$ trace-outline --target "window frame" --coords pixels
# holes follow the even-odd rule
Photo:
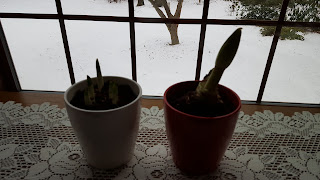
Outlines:
[[[209,4],[211,0],[203,0],[203,10],[201,19],[185,19],[187,18],[175,19],[134,17],[134,0],[128,0],[128,4],[129,16],[127,17],[106,16],[84,15],[74,15],[64,14],[61,5],[61,0],[55,0],[57,14],[45,14],[23,13],[0,13],[0,38],[1,42],[0,47],[0,52],[5,52],[0,57],[6,61],[1,63],[4,71],[5,77],[9,81],[7,90],[16,91],[22,91],[19,81],[5,36],[1,22],[1,18],[39,19],[52,19],[59,20],[60,28],[68,67],[71,84],[75,84],[75,79],[67,35],[65,25],[65,20],[97,21],[125,22],[129,22],[130,34],[131,57],[132,77],[133,80],[137,81],[136,49],[135,44],[135,23],[160,23],[189,24],[199,24],[201,25],[196,69],[195,80],[199,80],[200,76],[206,31],[207,25],[244,25],[267,26],[272,26],[276,27],[266,64],[260,86],[256,101],[243,101],[244,103],[249,104],[281,105],[316,107],[320,107],[320,99],[318,104],[294,103],[270,102],[262,101],[263,95],[277,46],[279,38],[281,33],[282,27],[320,27],[320,22],[298,22],[284,21],[289,2],[291,0],[283,0],[280,15],[278,20],[244,20],[208,19]],[[157,98],[158,97],[148,96],[149,97]]]

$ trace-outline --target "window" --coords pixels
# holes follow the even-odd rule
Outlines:
[[[144,90],[144,95],[161,96],[166,88],[176,82],[187,80],[200,79],[214,66],[214,62],[217,52],[224,41],[236,27],[243,27],[243,33],[242,40],[235,61],[225,73],[222,79],[221,83],[233,89],[239,94],[241,99],[255,102],[268,101],[316,104],[320,103],[320,83],[317,79],[320,75],[317,69],[319,65],[318,59],[320,50],[319,17],[320,3],[315,0],[306,1],[288,0],[271,0],[262,5],[260,1],[252,0],[219,0],[213,1],[203,0],[185,1],[182,5],[181,17],[171,18],[159,18],[159,10],[166,15],[165,7],[159,7],[158,13],[148,0],[144,0],[144,6],[137,6],[137,0],[45,0],[35,0],[26,2],[15,0],[4,0],[0,10],[0,21],[7,44],[2,42],[4,48],[10,49],[12,60],[18,79],[23,90],[37,90],[64,91],[69,85],[85,78],[87,74],[94,76],[95,69],[93,61],[97,58],[101,60],[103,75],[117,75],[131,78],[138,81]],[[178,24],[179,45],[170,45],[173,41],[165,24]],[[175,15],[179,0],[167,0],[171,15]]]
[[[12,57],[20,83],[22,88],[28,90],[39,90],[62,91],[69,87],[71,84],[69,79],[68,69],[65,59],[63,43],[59,27],[59,20],[27,19],[14,19],[4,18],[6,19],[1,19]]]

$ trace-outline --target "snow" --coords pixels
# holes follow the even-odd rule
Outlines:
[[[70,81],[58,20],[1,19],[21,85],[23,89],[65,91],[70,85]],[[200,33],[200,25],[179,25],[179,32],[180,45],[170,46],[170,35],[164,24],[135,23],[136,37],[137,76],[138,82],[142,87],[144,95],[152,95],[161,96],[167,87],[177,82],[194,79],[195,75]],[[86,75],[95,76],[95,59],[99,58],[104,75],[116,75],[131,78],[131,59],[129,29],[129,23],[81,21],[72,21],[66,20],[66,27],[76,82],[85,79]],[[320,69],[320,34],[310,33],[305,35],[305,41],[289,40],[279,40],[263,99],[265,101],[319,103],[320,99]],[[229,87],[239,94],[240,98],[244,100],[256,100],[272,41],[272,37],[265,37],[261,36],[259,27],[253,26],[241,26],[243,30],[242,38],[238,52],[232,64],[225,72],[220,83]],[[67,14],[75,14],[128,16],[128,4],[124,1],[117,3],[110,3],[106,0],[62,0],[63,11]],[[218,51],[225,40],[239,26],[227,25],[208,25],[206,35],[201,74],[201,78],[212,68]],[[54,0],[32,0],[27,1],[19,0],[1,0],[0,7],[0,12],[55,13]],[[230,2],[219,0],[212,0],[210,6],[208,18],[235,19],[228,7]],[[181,14],[182,18],[201,18],[203,6],[196,0],[184,2]],[[135,17],[159,17],[149,2],[145,0],[145,6],[135,7]],[[174,14],[177,2],[169,0],[172,14]]]

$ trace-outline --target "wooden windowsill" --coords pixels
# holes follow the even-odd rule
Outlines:
[[[29,106],[33,104],[40,104],[44,102],[49,102],[53,105],[58,105],[59,108],[63,108],[65,107],[62,93],[48,93],[26,92],[14,92],[0,91],[0,102],[14,101],[20,103],[24,106]],[[263,112],[265,110],[270,110],[274,112],[281,112],[288,116],[292,116],[296,112],[308,111],[312,113],[320,113],[320,108],[300,107],[277,106],[265,105],[251,105],[243,104],[241,110],[250,115],[257,111]],[[158,106],[161,110],[163,107],[163,99],[148,99],[142,98],[142,107],[149,108],[153,106]]]

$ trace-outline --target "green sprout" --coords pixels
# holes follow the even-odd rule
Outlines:
[[[119,101],[118,88],[118,84],[112,81],[109,81],[109,87],[107,90],[104,86],[105,84],[102,75],[99,62],[97,58],[96,63],[96,69],[97,73],[96,84],[94,84],[92,79],[88,76],[87,77],[87,87],[84,91],[84,102],[86,106],[92,106],[96,105],[100,103],[105,103],[106,99],[110,101],[112,104],[117,105]]]
[[[110,100],[111,98],[112,104],[117,104],[119,100],[118,95],[118,86],[115,82],[111,81],[109,83],[109,98]]]
[[[85,104],[87,105],[91,105],[95,103],[95,99],[94,86],[92,82],[92,80],[88,75],[87,78],[87,88],[85,89],[84,96]]]
[[[209,74],[205,76],[204,80],[199,83],[196,90],[195,94],[195,98],[199,100],[199,101],[203,101],[207,104],[212,104],[223,103],[219,94],[218,89],[218,84],[226,68],[230,65],[234,58],[236,53],[239,46],[241,35],[241,29],[243,28],[238,28],[238,29],[234,31],[232,35],[227,39],[221,48],[218,54],[216,59],[215,66],[209,73]]]
[[[98,59],[96,59],[96,67],[97,73],[98,87],[99,92],[101,92],[102,89],[104,85],[104,82],[101,71]]]

